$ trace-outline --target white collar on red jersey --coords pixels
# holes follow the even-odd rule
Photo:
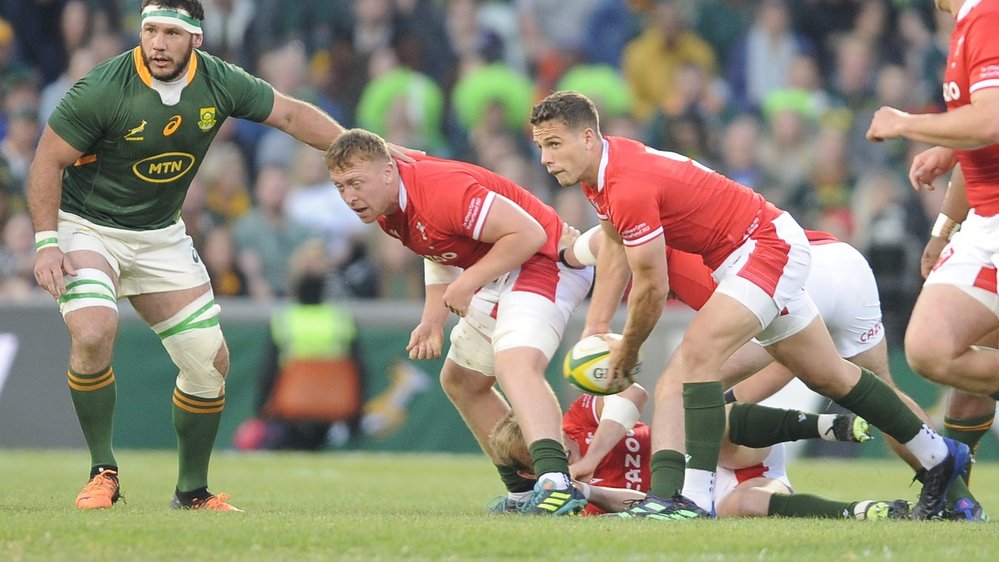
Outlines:
[[[597,187],[598,191],[602,191],[605,181],[605,174],[608,163],[609,155],[609,142],[604,138],[602,138],[602,145],[603,145],[601,158],[598,170]]]
[[[962,20],[974,7],[980,3],[980,0],[967,0],[961,7],[956,17],[956,21]]]
[[[404,212],[406,211],[408,199],[407,191],[405,185],[400,175],[399,182],[399,193],[398,200],[400,209]]]

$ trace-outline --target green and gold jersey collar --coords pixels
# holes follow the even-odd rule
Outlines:
[[[144,63],[140,46],[136,46],[133,50],[133,60],[136,72],[142,80],[148,87],[153,88],[153,78],[149,70]],[[185,85],[190,84],[194,79],[196,75],[198,67],[198,60],[196,52],[192,51],[187,69]]]

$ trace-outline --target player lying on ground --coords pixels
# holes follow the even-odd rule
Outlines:
[[[869,439],[866,422],[852,414],[812,414],[748,404],[728,405],[728,427],[719,460],[714,499],[718,517],[751,517],[768,516],[867,519],[903,519],[909,515],[909,504],[904,500],[836,501],[812,495],[794,493],[786,472],[783,442],[811,438],[857,442]],[[635,501],[643,499],[649,484],[650,428],[637,419],[647,397],[645,389],[634,383],[619,394],[603,397],[583,394],[574,402],[563,417],[563,429],[573,475],[589,502],[584,514],[614,513],[623,512]],[[494,451],[509,463],[518,467],[525,477],[531,477],[526,447],[516,419],[510,414],[498,424],[490,439]],[[500,498],[493,511],[516,511],[516,504],[508,498]],[[771,445],[755,448],[739,444],[747,436],[757,445],[767,443]]]

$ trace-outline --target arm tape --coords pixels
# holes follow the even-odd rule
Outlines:
[[[960,223],[952,219],[943,213],[940,213],[936,219],[931,231],[931,236],[942,238],[949,241],[960,227]]]
[[[601,415],[601,421],[606,420],[611,420],[620,423],[626,430],[631,431],[640,418],[640,413],[637,407],[631,400],[615,395],[611,395],[604,398],[604,403]]]
[[[461,269],[456,267],[440,264],[424,258],[424,265],[425,285],[450,284],[461,275]]]

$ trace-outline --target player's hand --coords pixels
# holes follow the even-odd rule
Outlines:
[[[875,142],[879,142],[901,136],[902,124],[910,114],[888,106],[883,106],[875,112],[871,123],[866,133],[866,138],[871,141]]]
[[[941,252],[947,244],[947,240],[941,237],[931,236],[924,249],[920,260],[921,274],[924,279],[929,275],[939,259]]]
[[[957,163],[954,149],[939,146],[930,148],[921,152],[914,157],[908,175],[910,183],[917,192],[923,189],[934,190],[933,182],[941,176],[951,171]]]
[[[34,264],[34,275],[36,280],[41,287],[57,300],[66,293],[65,275],[76,275],[76,270],[65,254],[56,246],[50,246],[37,251]]]
[[[588,483],[592,480],[596,467],[596,463],[590,461],[585,455],[584,458],[569,465],[570,475],[574,480]]]
[[[447,309],[460,317],[464,317],[467,313],[473,296],[478,287],[468,287],[463,281],[463,276],[459,276],[456,280],[448,285],[443,296],[444,304]]]
[[[633,382],[633,375],[635,367],[638,362],[638,350],[624,346],[625,340],[621,340],[609,338],[604,338],[610,352],[608,359],[608,388],[624,389]]]
[[[421,322],[412,332],[409,342],[406,347],[410,359],[417,360],[435,359],[440,357],[443,343],[443,329],[426,323]]]
[[[558,250],[566,249],[573,245],[580,236],[581,234],[579,230],[567,223],[563,222],[563,226],[561,236],[558,243]]]
[[[413,163],[415,160],[411,155],[415,154],[420,155],[426,155],[424,151],[406,148],[392,143],[387,143],[390,153],[393,158],[406,163]]]
[[[584,328],[581,334],[580,339],[581,340],[589,336],[610,333],[611,330],[609,325],[599,324],[587,324]]]

